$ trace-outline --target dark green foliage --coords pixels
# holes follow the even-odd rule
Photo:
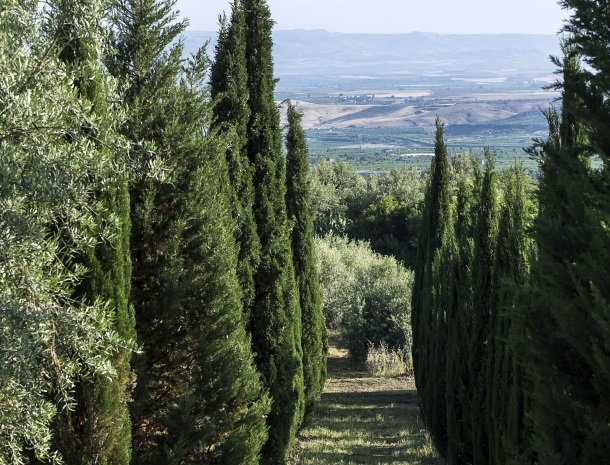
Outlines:
[[[207,63],[202,49],[186,63],[181,57],[181,44],[166,49],[185,25],[174,23],[173,1],[123,1],[117,4],[115,47],[118,54],[109,60],[110,66],[122,83],[129,113],[123,132],[133,141],[132,164],[136,169],[132,188],[132,248],[136,320],[142,353],[136,360],[138,382],[133,405],[135,464],[256,464],[266,437],[265,415],[268,411],[268,403],[255,367],[243,314],[242,297],[237,278],[237,251],[234,234],[235,225],[231,213],[231,192],[225,156],[228,142],[214,132],[202,137],[201,128],[208,126],[212,115],[204,84]]]
[[[498,237],[499,191],[496,173],[490,155],[486,154],[484,172],[479,167],[480,161],[458,156],[453,161],[448,190],[450,207],[448,225],[435,254],[424,266],[431,270],[432,281],[428,300],[435,322],[425,347],[431,372],[439,365],[445,370],[446,382],[437,376],[434,382],[428,381],[423,388],[435,390],[427,393],[429,406],[422,397],[422,407],[434,412],[445,412],[447,417],[439,418],[430,431],[445,432],[445,452],[448,464],[506,463],[524,449],[525,434],[523,376],[514,348],[516,320],[522,321],[522,309],[529,273],[529,262],[533,248],[527,232],[533,214],[532,203],[528,199],[528,183],[520,167],[513,167],[504,174],[504,201],[502,213],[503,237]]]
[[[302,114],[289,102],[288,111],[287,156],[287,181],[286,200],[288,217],[293,221],[292,238],[293,259],[301,306],[303,364],[306,412],[311,412],[321,394],[326,378],[326,357],[328,341],[322,305],[322,299],[316,262],[316,254],[314,240],[313,213],[311,207],[311,199],[310,176],[308,151],[304,132],[301,125]]]
[[[487,381],[486,376],[487,357],[490,340],[490,319],[492,311],[493,281],[494,264],[498,222],[498,199],[496,174],[490,153],[486,151],[484,172],[478,176],[477,189],[478,202],[474,213],[475,219],[473,235],[474,241],[472,286],[473,284],[473,293],[471,347],[469,363],[469,374],[472,383],[470,395],[471,407],[471,418],[473,449],[473,464],[478,465],[488,464],[487,412],[485,406]]]
[[[124,152],[119,144],[109,148],[108,144],[117,141],[109,103],[112,96],[98,63],[97,49],[101,41],[98,29],[85,30],[72,20],[82,14],[99,15],[98,5],[91,6],[84,2],[58,1],[53,7],[52,13],[56,19],[58,40],[61,45],[60,59],[70,66],[80,97],[85,105],[91,105],[91,124],[80,128],[94,142],[101,157],[109,157],[121,171],[119,175],[108,175],[104,189],[91,194],[99,204],[99,223],[93,226],[92,237],[102,237],[108,233],[108,239],[91,247],[80,257],[62,257],[68,266],[84,265],[89,271],[76,290],[75,297],[87,303],[107,302],[109,315],[114,323],[114,329],[124,341],[133,341],[135,337],[133,310],[129,303],[131,283],[130,236],[130,208]],[[112,364],[116,374],[115,378],[97,377],[90,381],[83,381],[76,388],[76,406],[74,411],[62,412],[56,423],[58,448],[67,463],[98,463],[104,465],[128,465],[131,459],[131,425],[127,405],[133,380],[130,366],[131,347],[127,345],[112,355]],[[93,17],[89,27],[99,28],[102,17]],[[72,141],[73,133],[67,138]]]
[[[575,8],[568,29],[575,33],[572,42],[599,75],[580,69],[578,56],[572,46],[568,46],[562,65],[563,77],[563,109],[561,120],[552,109],[548,114],[550,133],[548,141],[538,143],[534,150],[540,157],[541,177],[539,191],[540,210],[533,229],[539,246],[539,259],[534,268],[533,307],[528,316],[527,335],[530,340],[526,373],[533,386],[531,405],[527,417],[531,419],[533,460],[540,464],[557,463],[558,457],[565,463],[605,463],[610,453],[608,438],[610,434],[610,352],[607,345],[610,339],[609,294],[607,271],[610,261],[609,206],[607,105],[604,101],[610,87],[602,76],[607,68],[607,32],[597,20],[610,17],[606,6],[596,2],[563,2]],[[597,153],[604,163],[599,170],[591,169],[591,153]]]
[[[443,125],[437,117],[436,128],[435,154],[432,164],[431,175],[425,201],[415,269],[415,280],[412,301],[413,359],[416,381],[420,398],[420,405],[424,419],[439,452],[445,457],[447,444],[446,427],[446,403],[445,399],[446,367],[445,349],[447,328],[445,315],[448,296],[443,285],[449,268],[442,258],[441,248],[449,243],[451,220],[450,174],[446,147],[443,136]]]
[[[503,236],[498,239],[499,189],[492,158],[486,153],[484,171],[479,167],[480,161],[465,157],[456,157],[447,175],[446,200],[448,207],[446,225],[434,254],[416,270],[416,280],[418,273],[429,273],[430,284],[414,290],[425,289],[421,302],[428,306],[429,331],[426,335],[419,324],[421,350],[427,353],[415,363],[425,363],[429,372],[418,375],[425,379],[420,394],[426,421],[449,464],[506,463],[522,450],[525,439],[524,403],[522,373],[513,345],[516,319],[521,320],[524,290],[528,280],[532,242],[526,234],[533,214],[531,201],[527,200],[528,184],[520,167],[513,167],[504,176],[505,201],[502,218]],[[444,370],[443,377],[435,374],[439,366]],[[435,422],[429,421],[429,411],[435,414]],[[428,213],[429,196],[423,212]],[[430,381],[428,373],[434,373],[434,381]],[[424,223],[431,221],[424,215]]]
[[[182,204],[172,181],[184,181],[186,167],[179,163],[179,147],[184,144],[184,128],[177,131],[176,124],[181,115],[176,88],[181,64],[181,47],[177,45],[165,51],[185,25],[173,23],[171,0],[158,3],[152,0],[143,2],[126,0],[116,3],[114,47],[117,53],[108,59],[110,69],[120,81],[127,109],[127,121],[123,128],[124,135],[134,143],[130,156],[135,176],[130,187],[132,219],[131,253],[133,266],[133,282],[132,297],[135,307],[137,334],[143,353],[135,357],[134,366],[137,376],[137,383],[131,408],[134,436],[134,463],[154,463],[151,457],[159,451],[159,443],[166,433],[170,410],[187,391],[189,376],[183,373],[186,334],[183,329],[181,300],[186,292],[182,284],[184,258],[181,253],[182,237],[185,226],[181,216]],[[167,183],[151,170],[162,163],[171,176]]]
[[[423,252],[429,245],[429,227],[422,228],[414,294],[414,307],[422,309],[415,324],[416,347],[426,347],[426,354],[415,359],[425,419],[434,437],[436,427],[430,420],[430,412],[439,412],[439,406],[429,406],[431,382],[422,382],[420,378],[436,374],[430,360],[435,358],[440,337],[426,335],[426,328],[434,327],[435,295],[443,302],[443,287],[449,287],[447,322],[447,406],[448,460],[449,464],[544,464],[607,463],[609,448],[610,325],[607,268],[610,261],[608,152],[610,147],[608,92],[610,93],[607,20],[610,15],[607,4],[591,1],[567,0],[561,3],[573,9],[566,29],[573,34],[564,47],[564,61],[554,60],[563,70],[563,81],[555,87],[563,90],[561,118],[553,108],[548,111],[549,139],[536,141],[530,152],[539,158],[538,216],[531,222],[536,210],[529,185],[519,166],[504,173],[502,208],[499,212],[495,173],[488,155],[484,174],[475,168],[476,186],[470,201],[466,184],[458,180],[454,245],[437,247],[452,260],[453,268],[444,281],[443,261]],[[423,222],[430,224],[428,216],[429,200],[427,196]],[[601,158],[601,167],[594,168],[594,154]],[[581,69],[579,52],[590,67]],[[428,285],[428,275],[436,280]],[[426,290],[432,297],[421,296]]]
[[[540,158],[541,175],[538,193],[539,213],[533,224],[534,236],[529,232],[536,209],[530,186],[520,167],[513,167],[503,175],[502,208],[498,213],[495,173],[488,157],[484,174],[475,168],[475,199],[464,203],[467,187],[458,181],[454,247],[448,253],[453,255],[454,270],[442,285],[451,288],[450,311],[447,316],[447,404],[448,460],[449,464],[520,463],[540,464],[573,463],[603,463],[609,452],[607,443],[608,431],[607,403],[608,387],[608,308],[602,276],[610,259],[607,255],[609,236],[603,225],[605,220],[603,199],[605,166],[593,170],[591,160],[592,148],[588,141],[596,135],[592,128],[587,138],[584,116],[588,112],[582,92],[583,75],[572,47],[566,46],[563,64],[563,109],[561,119],[552,108],[547,114],[550,128],[550,139],[536,142],[531,152]]]
[[[420,213],[419,204],[401,202],[391,195],[385,195],[372,203],[362,212],[356,216],[353,222],[348,229],[349,236],[355,239],[369,240],[373,249],[377,252],[386,255],[391,255],[401,260],[408,265],[413,265],[415,261],[416,250],[414,237],[419,225]]]
[[[357,174],[351,166],[341,162],[331,164],[320,160],[313,171],[312,186],[315,230],[318,235],[335,234],[347,234],[351,239],[368,241],[375,252],[393,256],[412,267],[416,259],[417,234],[420,223],[424,189],[424,176],[418,171],[399,169],[383,174],[375,174],[366,178]]]
[[[246,17],[246,48],[250,110],[247,151],[250,162],[254,165],[254,181],[255,190],[254,211],[261,248],[261,260],[255,275],[255,298],[250,320],[253,348],[259,368],[272,397],[272,410],[268,418],[269,440],[263,451],[263,463],[278,463],[282,461],[302,419],[304,410],[301,335],[301,317],[291,251],[290,234],[286,209],[285,160],[283,156],[279,114],[274,101],[274,87],[271,32],[273,23],[265,0],[249,0],[244,2]]]
[[[470,337],[472,330],[472,270],[474,242],[473,237],[473,210],[475,203],[473,172],[470,168],[474,166],[475,161],[467,157],[453,160],[454,186],[453,242],[446,248],[447,259],[451,261],[451,270],[447,284],[450,294],[450,302],[447,312],[447,384],[446,391],[447,413],[447,462],[452,465],[472,463],[472,443],[471,404],[469,400],[473,388],[469,372]]]
[[[170,409],[166,420],[167,437],[163,438],[153,460],[161,463],[226,464],[258,464],[261,449],[267,438],[265,419],[269,406],[255,367],[242,309],[241,294],[237,278],[237,251],[231,214],[229,181],[222,142],[213,135],[202,141],[198,129],[205,123],[206,107],[202,96],[192,84],[202,85],[194,76],[200,63],[194,60],[178,95],[187,114],[193,119],[183,118],[181,128],[188,128],[183,145],[177,147],[185,166],[175,187],[181,196],[176,206],[180,208],[184,226],[181,236],[180,252],[183,259],[183,272],[180,277],[183,293],[180,303],[180,319],[187,329],[179,357],[191,366],[182,368],[190,378],[184,392]]]
[[[254,274],[259,261],[260,249],[253,212],[254,195],[253,178],[253,167],[248,158],[247,150],[247,128],[249,117],[245,35],[245,14],[241,0],[233,3],[230,23],[222,16],[215,53],[215,60],[212,66],[210,81],[211,96],[214,102],[214,118],[212,126],[231,138],[226,155],[233,192],[233,214],[237,222],[236,236],[239,247],[238,273],[244,296],[244,310],[248,313],[254,299]]]
[[[591,0],[560,0],[560,4],[569,11],[570,16],[564,29],[569,33],[568,41],[574,53],[589,65],[572,76],[568,85],[564,84],[564,88],[570,95],[567,100],[564,95],[563,103],[587,127],[589,134],[589,141],[593,150],[604,162],[605,174],[600,173],[606,184],[598,186],[597,195],[604,197],[608,195],[608,164],[610,160],[610,105],[606,98],[610,87],[610,59],[608,55],[608,39],[610,34],[607,27],[607,23],[610,16],[610,5],[606,2]],[[608,214],[608,210],[602,210],[603,214]]]
[[[523,309],[527,304],[526,297],[526,290],[529,284],[530,264],[533,257],[533,242],[529,232],[534,214],[534,204],[532,200],[533,185],[525,176],[521,166],[517,165],[508,169],[503,176],[503,198],[498,230],[493,275],[493,290],[490,325],[490,336],[487,351],[487,400],[485,408],[487,412],[487,427],[489,442],[489,464],[508,463],[514,458],[523,454],[527,441],[524,414],[524,393],[523,370],[514,344],[520,335]]]
[[[570,44],[589,66],[577,73],[573,80],[564,76],[564,103],[587,128],[590,149],[602,160],[602,166],[597,170],[587,170],[586,181],[578,187],[578,178],[574,179],[575,190],[581,188],[586,233],[580,239],[587,248],[580,249],[575,262],[580,275],[577,285],[573,286],[578,292],[574,297],[574,308],[588,309],[588,317],[579,323],[575,332],[588,334],[590,344],[583,348],[583,342],[570,341],[582,357],[586,357],[593,373],[591,381],[586,387],[591,393],[583,401],[586,405],[586,423],[589,433],[585,441],[586,447],[581,460],[592,462],[607,460],[609,455],[608,442],[602,439],[609,435],[610,413],[608,388],[610,384],[610,351],[608,345],[610,338],[610,289],[607,278],[608,263],[610,263],[610,234],[608,228],[610,220],[610,105],[608,101],[610,63],[608,52],[610,35],[607,25],[610,14],[610,7],[607,2],[599,2],[580,0],[565,0],[560,3],[572,11],[566,29],[572,36]],[[574,151],[582,151],[576,138]],[[564,123],[563,138],[567,139],[567,130]],[[571,323],[566,321],[563,331],[567,331]],[[585,157],[583,163],[587,166],[591,158]]]

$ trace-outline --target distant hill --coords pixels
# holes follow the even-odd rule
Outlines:
[[[491,132],[514,136],[528,136],[547,127],[539,108],[546,108],[558,95],[543,91],[542,87],[556,79],[549,55],[560,55],[559,38],[553,35],[500,34],[496,35],[446,35],[416,32],[407,34],[357,34],[333,33],[322,30],[289,30],[274,32],[275,75],[280,80],[276,90],[276,100],[293,99],[304,114],[303,123],[305,128],[349,130],[356,128],[404,128],[432,130],[437,115],[449,125],[447,132],[458,136],[485,134]],[[191,52],[210,40],[209,55],[213,57],[216,32],[188,31],[185,37],[185,52]]]
[[[372,77],[387,76],[490,75],[514,76],[551,73],[554,68],[547,57],[559,54],[559,38],[554,35],[533,35],[511,34],[485,35],[446,35],[415,32],[407,34],[357,34],[333,33],[322,30],[287,30],[274,32],[276,73],[280,78],[291,76],[340,76],[344,78],[365,79]],[[216,32],[186,31],[185,36],[185,52],[193,52],[207,40],[211,40],[210,55],[213,55],[213,44],[216,38]]]

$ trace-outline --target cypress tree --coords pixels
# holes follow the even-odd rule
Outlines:
[[[424,205],[422,227],[419,238],[412,303],[413,355],[416,382],[420,399],[420,409],[437,448],[442,455],[446,455],[447,438],[446,433],[445,355],[446,320],[442,306],[446,303],[444,296],[441,296],[440,283],[435,282],[435,277],[439,277],[439,252],[450,226],[450,210],[451,202],[449,186],[449,167],[442,123],[437,117],[436,124],[435,154],[432,164],[432,169]]]
[[[586,428],[588,432],[581,461],[592,463],[607,460],[610,453],[607,438],[610,433],[610,351],[607,344],[610,339],[610,289],[607,278],[608,263],[610,263],[610,233],[608,229],[610,221],[610,108],[608,104],[610,61],[608,51],[610,34],[607,26],[610,15],[610,7],[607,3],[581,0],[565,0],[560,3],[571,10],[572,14],[567,24],[567,30],[572,36],[571,44],[589,66],[577,74],[577,85],[573,92],[568,86],[563,89],[574,94],[572,107],[575,114],[587,127],[590,147],[601,161],[601,167],[594,170],[587,168],[587,189],[583,191],[586,220],[585,227],[590,240],[581,251],[576,261],[578,265],[578,293],[573,295],[577,309],[588,309],[588,318],[580,314],[587,327],[580,327],[589,337],[590,344],[583,343],[574,344],[582,357],[586,357],[593,373],[589,387],[592,397],[574,398],[573,407],[582,408],[583,403],[587,404]],[[565,334],[572,328],[567,320],[561,331]],[[585,166],[592,160],[584,159]]]
[[[236,0],[232,5],[232,15],[229,23],[225,16],[221,17],[219,33],[215,51],[215,60],[212,66],[210,78],[211,97],[214,102],[214,119],[211,125],[232,138],[226,154],[231,184],[233,188],[233,214],[237,222],[236,236],[239,250],[238,272],[244,299],[244,309],[248,314],[254,299],[254,274],[260,258],[260,243],[257,234],[253,211],[254,196],[253,175],[253,167],[248,158],[247,149],[247,130],[250,113],[248,102],[248,88],[246,64],[245,14],[241,0]]]
[[[292,245],[294,264],[300,299],[302,318],[302,338],[304,381],[306,409],[309,413],[319,398],[326,379],[326,366],[327,336],[322,306],[322,300],[317,267],[314,240],[313,214],[311,204],[310,173],[308,151],[304,133],[301,123],[302,114],[289,102],[288,106],[287,161],[287,214],[294,223],[292,234]]]
[[[86,277],[78,286],[75,297],[89,303],[100,301],[106,302],[117,333],[126,343],[135,339],[133,310],[129,303],[131,268],[129,249],[130,225],[130,211],[124,152],[117,136],[115,117],[109,104],[111,90],[102,72],[97,51],[101,44],[101,25],[104,2],[77,2],[61,0],[50,5],[57,29],[58,42],[61,46],[60,57],[72,70],[80,98],[90,106],[92,124],[79,128],[93,140],[101,157],[108,157],[120,170],[118,174],[109,173],[103,189],[93,193],[99,203],[97,231],[91,231],[93,237],[102,236],[105,229],[108,239],[91,247],[80,257],[64,257],[68,266],[83,265],[89,270]],[[131,459],[131,425],[127,405],[132,378],[130,366],[131,348],[128,344],[112,355],[112,364],[117,375],[112,379],[97,377],[91,381],[81,382],[76,389],[76,406],[73,412],[63,412],[57,422],[57,436],[58,448],[68,463],[93,463],[119,465],[128,465]],[[74,17],[87,18],[82,22],[74,22]],[[82,25],[88,25],[91,29],[85,30]]]
[[[609,215],[607,105],[604,101],[609,87],[600,75],[608,71],[607,44],[608,34],[598,21],[608,19],[607,6],[592,2],[563,2],[575,9],[568,28],[574,35],[572,42],[577,48],[568,47],[562,64],[563,82],[562,114],[561,119],[553,109],[548,113],[550,138],[537,146],[541,173],[539,192],[540,211],[533,227],[539,248],[539,258],[534,270],[533,308],[528,316],[527,334],[534,343],[529,345],[530,366],[526,366],[528,378],[533,384],[532,400],[528,415],[531,419],[533,459],[540,464],[556,463],[558,456],[567,463],[605,463],[610,452],[607,439],[609,434],[610,360],[607,343],[610,336],[608,287],[604,272],[610,260],[610,236],[606,226]],[[580,68],[578,51],[585,53],[585,59],[593,69],[586,72]],[[592,170],[590,157],[596,153],[602,160],[602,168]]]
[[[533,255],[533,246],[529,231],[534,212],[534,203],[530,200],[532,190],[520,165],[513,165],[503,175],[503,198],[498,230],[493,275],[493,289],[488,350],[487,381],[487,426],[489,441],[489,463],[506,463],[523,453],[527,439],[524,433],[526,427],[524,423],[524,391],[523,374],[514,344],[521,327],[522,309],[525,304],[525,289],[529,286],[530,262]]]
[[[438,451],[443,457],[447,456],[447,379],[447,313],[451,311],[453,297],[451,284],[453,265],[454,240],[451,225],[453,221],[451,204],[448,204],[448,217],[444,227],[440,245],[433,255],[431,266],[432,283],[430,308],[431,320],[430,340],[428,350],[430,352],[428,361],[427,386],[430,405],[427,410],[430,420],[429,426]]]
[[[455,195],[453,230],[452,272],[446,285],[451,287],[451,298],[447,316],[447,385],[446,389],[447,405],[447,462],[451,465],[472,463],[472,429],[469,397],[473,388],[469,371],[470,337],[472,329],[472,293],[473,233],[473,211],[475,204],[473,174],[470,169],[474,161],[468,157],[453,159],[453,171]]]
[[[126,0],[115,3],[113,46],[115,53],[107,58],[109,69],[120,82],[126,109],[126,123],[122,129],[125,136],[134,143],[130,156],[134,174],[130,187],[132,230],[131,241],[131,254],[133,266],[132,298],[135,309],[137,335],[142,351],[134,359],[137,383],[131,408],[134,437],[133,445],[134,463],[154,463],[154,455],[160,449],[158,438],[163,438],[167,428],[167,418],[172,407],[187,390],[189,376],[182,373],[185,339],[184,327],[180,321],[180,303],[184,290],[181,285],[183,258],[180,254],[180,237],[184,227],[180,220],[178,201],[171,183],[174,179],[178,155],[177,148],[182,135],[168,130],[178,118],[176,87],[182,62],[182,48],[180,44],[169,46],[184,28],[186,23],[175,23],[171,0],[156,2],[152,0],[141,2]],[[159,174],[157,167],[161,165],[165,170]],[[165,173],[172,175],[168,180]]]
[[[207,65],[203,48],[186,63],[182,58],[182,43],[172,44],[186,24],[175,22],[174,1],[124,1],[117,3],[114,44],[118,54],[109,58],[109,67],[122,82],[129,116],[123,130],[136,146],[131,164],[136,168],[132,190],[134,302],[139,339],[143,350],[136,360],[138,382],[133,405],[135,463],[256,464],[266,437],[265,417],[268,405],[254,362],[246,330],[237,275],[237,252],[234,234],[235,224],[231,214],[229,182],[225,156],[228,144],[214,131],[202,137],[202,128],[209,127],[212,115],[204,84]]]
[[[202,140],[200,129],[209,121],[209,111],[203,89],[205,59],[202,51],[190,63],[177,95],[185,114],[176,129],[182,128],[184,143],[178,147],[181,164],[176,186],[177,207],[181,209],[181,218],[185,218],[180,247],[184,270],[181,277],[183,292],[180,307],[187,330],[185,356],[192,360],[189,385],[167,417],[167,437],[162,440],[158,456],[163,463],[234,464],[259,464],[261,449],[267,438],[265,418],[270,408],[255,367],[245,320],[237,274],[237,248],[234,236],[235,225],[231,213],[231,191],[225,157],[226,142],[213,133]]]
[[[293,266],[285,196],[286,188],[285,181],[286,171],[283,153],[279,114],[274,101],[274,86],[272,54],[272,22],[267,4],[264,0],[248,0],[244,2],[246,22],[246,48],[250,112],[247,151],[250,162],[254,165],[253,183],[255,187],[254,214],[261,246],[261,258],[255,277],[255,298],[250,319],[253,346],[258,366],[272,397],[272,409],[268,419],[269,431],[269,440],[263,451],[263,463],[278,463],[282,461],[302,419],[304,409],[301,334],[301,317]]]
[[[487,385],[486,372],[488,349],[490,338],[490,323],[493,289],[492,281],[497,234],[498,220],[497,178],[490,152],[485,150],[485,169],[478,181],[478,201],[475,213],[473,269],[473,299],[471,348],[469,360],[469,371],[472,384],[471,397],[471,418],[473,453],[473,465],[481,465],[488,463],[487,412],[485,408],[485,402],[487,394]]]

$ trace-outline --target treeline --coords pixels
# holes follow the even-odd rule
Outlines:
[[[326,335],[316,263],[307,149],[298,111],[289,104],[285,157],[279,114],[275,103],[270,12],[265,0],[234,1],[230,18],[223,17],[213,63],[207,59],[205,47],[185,60],[180,36],[187,24],[178,20],[173,0],[52,0],[42,5],[36,0],[3,2],[0,11],[0,464],[64,462],[71,464],[281,464],[303,418],[319,397],[326,378]]]
[[[416,259],[417,241],[425,188],[425,174],[420,171],[405,169],[395,169],[385,174],[374,173],[368,177],[364,177],[355,172],[352,166],[344,162],[330,163],[320,160],[313,169],[312,188],[315,216],[314,224],[316,235],[323,236],[329,234],[346,236],[353,240],[369,242],[373,250],[378,253],[395,257],[408,267],[413,267]]]
[[[437,122],[436,149],[423,212],[413,295],[414,366],[422,412],[435,444],[449,464],[606,464],[610,453],[610,346],[610,291],[607,274],[610,261],[610,144],[608,95],[610,68],[608,33],[603,24],[610,16],[608,5],[590,1],[565,0],[562,4],[571,9],[563,60],[556,60],[562,74],[562,113],[548,110],[549,139],[536,141],[530,152],[539,159],[540,177],[536,187],[517,165],[499,174],[488,155],[483,166],[463,158],[448,161],[441,122]]]

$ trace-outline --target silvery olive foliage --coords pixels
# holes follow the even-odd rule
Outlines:
[[[69,70],[57,58],[57,44],[53,37],[52,16],[35,0],[5,0],[0,7],[0,178],[0,465],[28,463],[33,456],[45,461],[59,462],[62,458],[51,450],[51,423],[58,410],[72,408],[72,391],[77,380],[94,374],[113,377],[110,359],[115,350],[132,342],[119,340],[113,330],[104,301],[89,305],[73,300],[73,291],[88,271],[69,259],[107,239],[111,223],[118,220],[102,210],[92,194],[123,174],[110,155],[109,146],[121,147],[121,141],[116,138],[113,123],[107,118],[98,121],[86,103],[80,99]],[[95,31],[86,21],[92,14],[79,15],[78,27]],[[82,8],[102,8],[100,2],[92,1]],[[89,128],[89,135],[84,134],[83,127]]]
[[[349,350],[350,355],[358,359],[365,359],[369,347],[379,347],[382,343],[392,350],[404,349],[410,342],[410,304],[413,273],[394,258],[374,253],[366,242],[350,241],[348,238],[330,235],[323,238],[316,238],[316,246],[326,322],[329,327],[340,331],[343,345]]]

